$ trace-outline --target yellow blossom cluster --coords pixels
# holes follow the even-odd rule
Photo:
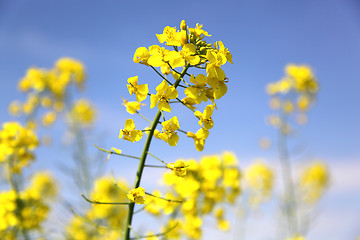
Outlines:
[[[329,182],[329,175],[328,170],[325,164],[318,161],[313,163],[309,166],[307,166],[301,174],[300,179],[299,186],[301,194],[301,198],[307,203],[312,204],[314,203],[321,197],[328,186]]]
[[[38,145],[38,140],[36,134],[30,129],[23,127],[19,123],[15,122],[9,122],[5,123],[0,131],[0,163],[4,162],[8,163],[10,167],[10,171],[14,173],[20,173],[23,167],[27,166],[34,157],[33,151]]]
[[[92,208],[87,211],[84,216],[74,215],[66,229],[67,239],[86,240],[97,240],[104,239],[113,240],[120,238],[120,231],[123,227],[127,212],[127,205],[105,204],[98,204],[94,203]],[[106,177],[103,177],[96,180],[93,191],[90,195],[93,201],[105,203],[127,202],[127,195],[128,185],[123,181],[116,181]]]
[[[143,102],[150,95],[150,108],[158,108],[162,113],[165,112],[171,113],[171,103],[179,102],[191,109],[198,120],[200,129],[195,133],[188,131],[187,136],[194,139],[196,149],[201,152],[204,147],[205,141],[209,134],[208,130],[212,128],[214,124],[212,117],[213,110],[216,108],[215,100],[219,99],[226,94],[228,78],[222,68],[223,65],[228,62],[232,63],[232,55],[220,40],[214,44],[208,43],[204,40],[204,36],[212,36],[202,29],[202,25],[197,24],[195,28],[188,27],[183,19],[180,25],[180,30],[168,26],[164,28],[163,33],[156,35],[160,43],[164,43],[172,49],[155,45],[148,47],[139,47],[135,52],[133,59],[134,63],[139,63],[152,68],[161,78],[161,81],[156,88],[154,93],[150,93],[148,84],[139,84],[139,76],[129,77],[127,83],[127,87],[130,95],[136,95],[136,102],[132,102],[125,100],[124,104],[130,114],[139,113],[142,100]],[[179,139],[177,132],[180,128],[178,117],[174,116],[169,120],[162,122],[163,128],[161,132],[155,128],[155,137],[163,140],[171,146],[176,146]],[[124,129],[120,130],[120,137],[133,142],[141,139],[142,134],[133,128],[134,124],[128,125]],[[210,100],[212,104],[208,104],[203,111],[195,110],[197,105]],[[206,70],[205,74],[194,75],[187,72],[192,68],[198,70]],[[184,89],[184,98],[180,101],[179,96],[181,92],[177,89],[180,87]],[[174,78],[176,82],[171,82],[167,75],[171,74]],[[159,66],[161,71],[156,70]],[[134,137],[129,137],[132,133]],[[188,81],[185,77],[189,77]],[[183,69],[178,71],[178,68]],[[128,119],[126,122],[130,123]],[[127,136],[125,132],[129,133]]]
[[[170,166],[174,168],[178,165],[180,167],[187,166],[185,176],[174,174],[168,172],[164,174],[163,178],[166,185],[170,186],[170,191],[163,196],[158,190],[151,194],[157,197],[149,197],[149,201],[145,208],[148,212],[158,216],[162,213],[169,215],[173,214],[179,209],[182,217],[172,219],[173,225],[180,225],[176,227],[182,231],[176,230],[170,231],[171,239],[179,239],[182,235],[192,239],[200,239],[202,235],[203,217],[207,215],[213,215],[217,221],[217,227],[222,230],[228,230],[230,225],[226,218],[225,210],[222,206],[226,203],[234,204],[236,197],[241,193],[240,182],[240,174],[236,157],[231,153],[227,152],[222,155],[205,156],[198,162],[192,159],[187,161],[183,160],[179,160]],[[183,199],[183,203],[176,202],[163,200],[166,199]],[[166,228],[171,228],[170,222]]]
[[[95,121],[96,113],[94,108],[88,100],[84,99],[80,99],[75,102],[74,103],[70,112],[70,118],[78,123],[83,125],[84,126],[90,125]]]
[[[272,190],[274,181],[274,174],[272,170],[265,164],[259,161],[254,163],[245,170],[244,175],[244,180],[247,187],[250,192],[250,204],[255,206],[264,201],[268,200],[271,195]]]
[[[297,121],[300,125],[306,123],[307,119],[305,113],[310,107],[315,100],[319,88],[319,84],[310,67],[305,65],[298,65],[290,64],[285,67],[285,76],[279,81],[268,84],[266,90],[271,97],[270,102],[270,107],[275,110],[279,110],[281,114],[288,115],[297,111]],[[290,125],[283,123],[279,117],[279,116],[269,116],[269,124],[270,124],[281,129],[285,135],[292,131]]]
[[[25,231],[40,230],[41,224],[47,217],[50,207],[50,202],[55,196],[57,192],[55,181],[49,173],[39,172],[33,176],[30,186],[26,189],[20,192],[13,190],[0,192],[0,239],[7,239],[10,235],[15,237],[10,239],[18,239],[16,237],[19,230],[26,229]]]
[[[12,102],[9,106],[9,114],[16,116],[25,115],[27,118],[27,123],[32,126],[36,127],[35,114],[41,114],[41,124],[46,127],[52,125],[56,120],[60,112],[64,110],[67,98],[69,94],[69,89],[70,85],[74,85],[79,89],[83,89],[86,76],[85,69],[82,63],[76,60],[69,58],[62,58],[57,61],[52,69],[44,69],[33,67],[29,68],[24,77],[19,81],[18,86],[20,91],[26,94],[27,100],[23,103],[16,101]],[[87,117],[79,119],[88,123],[93,120],[93,116],[89,116],[92,114],[87,114]],[[80,114],[84,114],[84,106],[76,106],[80,109]],[[40,107],[44,109],[44,111],[39,111]]]

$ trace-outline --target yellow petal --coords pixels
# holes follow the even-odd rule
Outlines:
[[[168,84],[164,79],[156,88],[157,93],[160,94],[164,93],[167,89],[168,88]]]
[[[173,134],[169,137],[168,142],[170,146],[176,146],[179,139],[179,136],[177,134]]]
[[[159,98],[159,96],[152,94],[151,93],[150,101],[151,99],[151,103],[150,107],[151,109],[155,107],[157,105]]]
[[[171,108],[168,102],[164,101],[159,101],[158,108],[160,110],[168,112],[171,112]]]
[[[131,130],[135,129],[135,124],[133,120],[131,119],[127,119],[125,123],[125,129],[130,131]]]

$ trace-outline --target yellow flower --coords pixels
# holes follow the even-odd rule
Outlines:
[[[71,76],[73,77],[74,81],[77,85],[79,87],[83,87],[83,84],[86,76],[85,69],[82,63],[79,61],[69,58],[62,58],[57,61],[55,65],[57,70],[60,70],[62,74],[63,74],[68,77]]]
[[[222,54],[218,52],[212,51],[207,51],[206,57],[209,61],[206,65],[206,70],[208,78],[212,78],[215,77],[220,80],[224,80],[225,78],[225,74],[223,70],[221,69],[221,65],[223,65],[225,64],[227,60],[225,56]]]
[[[302,195],[305,202],[309,203],[313,203],[317,201],[322,195],[328,185],[329,181],[329,176],[328,171],[324,163],[318,162],[314,162],[311,166],[307,167],[301,175],[300,180],[300,187],[302,191]]]
[[[304,111],[308,110],[310,105],[311,99],[306,95],[300,95],[298,98],[297,103],[297,107],[298,105],[299,110]]]
[[[52,125],[55,122],[56,118],[56,113],[52,111],[50,111],[46,113],[42,116],[41,122],[42,121],[43,126],[47,127]]]
[[[157,45],[153,45],[149,47],[150,56],[148,60],[148,64],[154,67],[156,67],[167,66],[166,62],[168,61],[167,56],[169,54],[170,50],[164,48]]]
[[[283,104],[282,108],[284,113],[289,114],[293,112],[294,107],[292,102],[290,101],[285,101]]]
[[[126,111],[131,114],[135,114],[136,112],[140,110],[141,105],[145,105],[146,104],[142,104],[138,102],[130,102],[126,100],[123,100],[124,103],[122,104],[126,107]]]
[[[168,102],[169,102],[170,99],[176,99],[178,96],[178,91],[173,86],[169,86],[167,82],[164,79],[161,84],[159,84],[156,88],[157,93],[156,94],[151,94],[151,104],[150,108],[154,108],[157,104],[159,110],[168,111],[166,112],[171,112],[171,108]]]
[[[218,48],[219,53],[225,56],[228,62],[233,63],[232,60],[232,56],[227,47],[226,49],[224,45],[222,42],[223,41],[218,41],[220,42],[215,42],[214,45],[217,50]]]
[[[194,44],[190,43],[191,44],[185,44],[180,52],[173,51],[169,52],[168,57],[169,62],[170,64],[173,68],[185,66],[186,62],[190,63],[191,65],[195,65],[199,64],[200,60],[200,58],[198,55],[194,55],[196,54],[196,49]]]
[[[167,168],[171,169],[176,176],[183,177],[186,175],[186,166],[184,162],[185,161],[179,160],[178,159],[175,163],[171,163],[167,164]]]
[[[149,91],[148,88],[148,84],[146,84],[138,85],[138,76],[133,76],[135,77],[131,77],[127,80],[129,84],[127,86],[128,90],[130,95],[135,94],[136,96],[137,101],[140,102],[146,99],[147,96]]]
[[[36,68],[31,68],[27,70],[26,76],[22,79],[20,81],[18,86],[20,91],[25,92],[29,91],[31,88],[38,92],[42,92],[45,89],[46,85],[46,74],[43,70]]]
[[[197,111],[193,114],[199,119],[199,122],[198,122],[200,126],[204,125],[205,130],[206,129],[210,129],[212,128],[214,123],[211,117],[212,113],[213,113],[214,107],[213,105],[207,105],[203,113],[199,112],[201,111]]]
[[[171,146],[176,146],[179,139],[179,137],[175,131],[179,129],[180,128],[178,120],[176,116],[175,116],[167,121],[162,122],[163,127],[162,132],[158,134],[158,137],[166,142]]]
[[[202,151],[204,148],[205,141],[207,138],[209,134],[208,130],[203,128],[201,128],[196,133],[189,132],[188,131],[187,136],[193,138],[195,142],[195,146],[198,151]]]
[[[194,110],[197,108],[193,105],[197,104],[195,99],[194,99],[190,97],[186,97],[180,100],[189,108],[193,110]]]
[[[146,202],[144,196],[145,198],[145,189],[141,187],[138,187],[138,188],[130,190],[128,194],[127,195],[128,199],[132,202],[134,202],[138,204],[145,204]]]
[[[261,162],[257,162],[253,164],[245,171],[245,179],[250,190],[252,195],[250,199],[252,203],[256,205],[257,204],[268,199],[271,193],[272,188],[274,179],[273,173],[271,169],[267,166]]]
[[[15,116],[17,117],[21,115],[22,109],[21,103],[18,101],[14,101],[12,102],[11,102],[8,108],[8,111],[10,115]]]
[[[77,121],[80,123],[87,125],[92,124],[95,120],[96,113],[95,109],[91,106],[90,102],[85,99],[79,99],[81,100],[77,100],[72,107],[71,111],[70,115],[71,114],[72,119]]]
[[[290,64],[288,65],[287,65],[285,70],[286,70],[287,75],[291,77],[294,81],[294,86],[297,91],[300,92],[316,93],[318,90],[318,84],[312,72],[311,68],[305,65],[298,65]]]
[[[198,23],[197,23],[195,28],[189,28],[189,33],[193,35],[198,39],[202,39],[206,36],[212,36],[208,34],[208,32],[202,29],[203,25]]]
[[[143,134],[141,130],[135,130],[135,124],[133,120],[131,119],[127,119],[125,123],[125,128],[120,130],[119,136],[120,140],[122,137],[125,140],[132,141],[130,142],[138,141],[142,138]]]
[[[213,90],[213,95],[214,99],[219,99],[227,93],[227,85],[224,83],[227,82],[225,79],[221,80],[215,77],[211,77],[213,78],[208,78],[208,84],[214,91]]]
[[[190,82],[194,84],[196,84],[189,87],[187,87],[184,91],[187,97],[191,98],[195,100],[196,104],[200,104],[203,100],[204,101],[206,102],[208,99],[206,95],[206,90],[205,85],[206,87],[207,80],[206,76],[202,74],[200,74],[195,77],[194,76],[192,73],[190,77]]]
[[[33,177],[31,187],[29,193],[33,198],[37,199],[50,198],[54,198],[57,192],[56,185],[56,184],[53,178],[50,174],[43,172],[37,172]]]
[[[182,31],[180,32],[176,31],[176,28],[175,28],[167,26],[164,29],[162,34],[156,34],[157,37],[160,43],[162,43],[166,42],[166,45],[171,46],[181,46],[183,43],[185,39],[186,42],[186,31]]]
[[[139,47],[135,52],[133,59],[134,62],[136,63],[140,63],[145,65],[149,65],[148,62],[148,58],[149,60],[150,55],[149,51],[144,47]]]

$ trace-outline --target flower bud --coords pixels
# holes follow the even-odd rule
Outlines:
[[[186,30],[187,26],[186,25],[185,20],[182,20],[180,26],[181,30]]]

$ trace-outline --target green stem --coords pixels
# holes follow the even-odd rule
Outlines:
[[[150,124],[151,122],[151,120],[150,120],[143,115],[139,113],[141,112],[137,111],[136,112],[137,114],[145,120],[149,122]]]
[[[296,208],[296,200],[295,196],[293,180],[292,175],[292,170],[291,163],[287,146],[287,137],[282,131],[281,126],[278,130],[278,147],[279,157],[282,174],[283,181],[284,185],[284,205],[285,209],[284,209],[287,220],[288,230],[288,234],[291,236],[298,233],[297,219]],[[287,116],[283,115],[281,119],[281,123],[287,123]]]
[[[146,140],[142,154],[140,158],[134,186],[134,189],[138,188],[140,185],[142,175],[145,164],[146,159],[153,135],[162,113],[161,109],[160,111],[159,109],[152,123],[150,132]],[[129,209],[125,227],[125,231],[124,238],[126,240],[130,240],[130,236],[131,226],[133,215],[135,204],[136,203],[130,203],[129,205]],[[176,89],[189,67],[189,65],[187,65],[183,70],[181,74],[174,84],[175,85],[173,85]]]

